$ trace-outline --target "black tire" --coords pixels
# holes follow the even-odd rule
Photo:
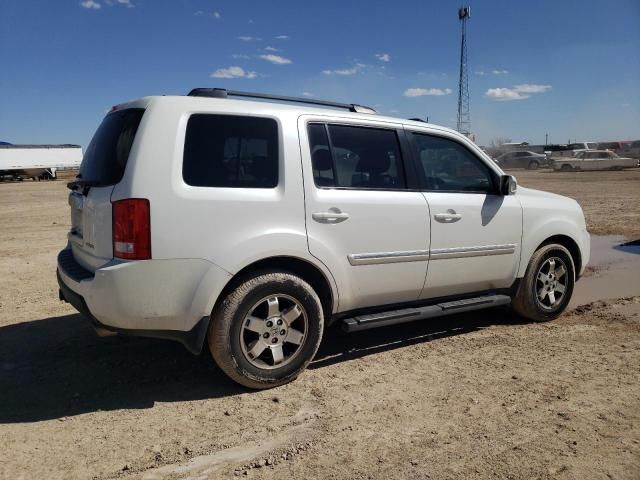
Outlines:
[[[561,168],[561,170],[566,172],[567,171],[572,171],[573,169],[570,165],[566,164],[563,164]]]
[[[527,319],[538,322],[550,321],[558,317],[566,308],[571,298],[575,284],[575,264],[569,251],[562,244],[545,244],[533,254],[526,271],[525,276],[521,279],[516,293],[512,300],[512,306],[516,313]],[[566,283],[564,292],[557,305],[547,306],[539,299],[538,293],[543,286],[537,278],[541,268],[548,260],[556,258],[560,260],[566,267]]]
[[[535,160],[531,161],[530,161],[527,167],[527,169],[532,170],[537,170],[539,166],[539,162]]]
[[[320,344],[323,335],[324,319],[322,307],[319,297],[309,284],[297,276],[284,272],[265,272],[249,277],[232,290],[214,310],[208,332],[208,342],[210,351],[217,365],[234,381],[244,386],[254,389],[263,389],[275,387],[292,381],[299,376],[313,358]],[[304,336],[295,353],[285,365],[280,367],[273,365],[269,368],[260,368],[252,363],[243,349],[244,336],[246,332],[245,323],[247,315],[254,312],[254,307],[266,298],[277,295],[295,300],[303,310],[306,320]],[[283,349],[286,340],[282,340]]]

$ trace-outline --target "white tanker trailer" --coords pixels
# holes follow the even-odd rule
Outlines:
[[[20,180],[27,178],[31,178],[35,180],[48,179],[55,179],[59,169],[79,168],[83,156],[81,145],[22,145],[0,144],[0,177],[5,178],[7,177]]]

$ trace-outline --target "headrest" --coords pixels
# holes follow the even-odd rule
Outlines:
[[[329,170],[333,168],[333,164],[331,155],[328,149],[318,149],[313,153],[312,157],[313,169],[321,171]]]
[[[365,153],[359,160],[355,171],[366,172],[373,174],[380,174],[389,170],[391,162],[391,160],[387,152],[381,151],[371,151]]]

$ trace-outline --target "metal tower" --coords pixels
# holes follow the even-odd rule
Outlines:
[[[469,136],[471,131],[470,110],[468,81],[467,62],[466,27],[467,21],[470,17],[470,7],[459,7],[458,14],[461,26],[461,38],[460,61],[459,84],[457,122],[457,130],[464,135]]]

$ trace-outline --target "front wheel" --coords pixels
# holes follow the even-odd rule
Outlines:
[[[557,318],[566,308],[571,298],[575,283],[575,266],[570,253],[564,246],[557,244],[548,244],[543,246],[534,253],[530,261],[525,274],[520,283],[512,304],[515,311],[520,315],[534,321],[548,321]]]
[[[317,294],[307,282],[297,276],[283,272],[270,272],[252,276],[237,286],[213,312],[208,337],[209,348],[216,363],[231,379],[246,387],[260,389],[275,387],[292,381],[304,370],[315,354],[322,338],[324,324],[322,306]]]
[[[539,166],[539,162],[534,160],[529,163],[527,168],[530,170],[537,170]]]

